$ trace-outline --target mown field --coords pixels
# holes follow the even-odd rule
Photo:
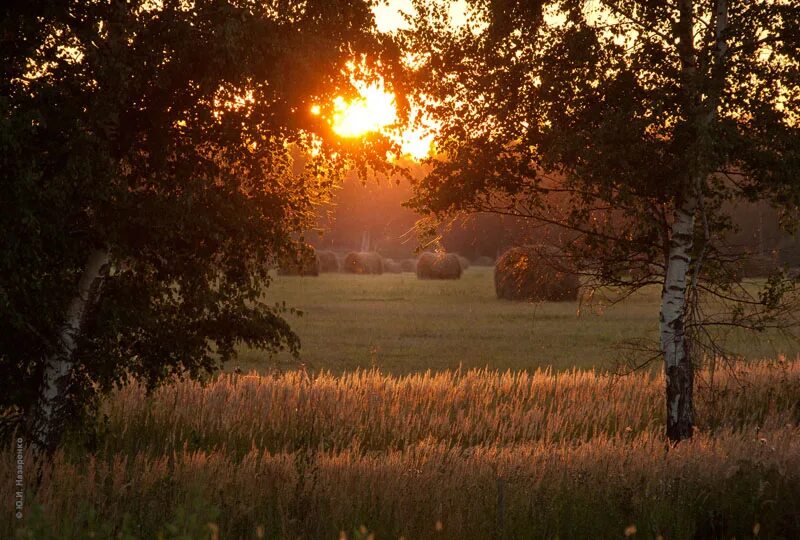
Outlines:
[[[355,369],[377,367],[392,374],[404,374],[427,370],[483,368],[526,370],[549,367],[559,371],[575,367],[605,369],[613,367],[627,356],[620,343],[643,339],[656,346],[660,287],[651,287],[615,306],[596,298],[591,304],[571,302],[534,304],[502,301],[495,298],[492,267],[470,267],[459,281],[418,280],[412,273],[357,276],[346,274],[325,274],[312,278],[277,276],[268,292],[269,299],[302,309],[304,316],[290,319],[302,342],[302,363],[310,370],[324,369],[339,372]],[[759,340],[750,335],[734,333],[729,339],[730,347],[750,359],[774,358],[781,354],[794,358],[800,351],[800,345],[777,335],[765,335]],[[270,360],[262,352],[243,350],[239,364],[246,371],[254,369],[264,373],[272,369],[293,369],[299,366],[287,353]]]
[[[510,538],[800,538],[800,363],[785,362],[751,364],[735,373],[716,374],[712,393],[707,372],[698,391],[698,432],[694,440],[669,449],[663,439],[662,379],[642,373],[620,378],[583,370],[564,373],[475,371],[393,376],[371,371],[336,376],[295,371],[271,376],[224,375],[206,385],[185,381],[149,395],[137,385],[115,393],[103,406],[104,421],[88,448],[72,443],[42,466],[40,485],[31,472],[25,477],[26,519],[16,522],[9,511],[0,524],[0,538],[307,538],[442,538],[465,539]],[[8,450],[0,461],[0,476],[13,479],[16,456]],[[0,498],[11,502],[16,488],[10,480],[0,485]],[[26,471],[35,471],[36,464],[27,456]]]

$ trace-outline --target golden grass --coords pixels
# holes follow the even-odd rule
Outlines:
[[[149,395],[136,384],[116,392],[102,407],[108,418],[94,452],[66,449],[42,465],[42,483],[37,489],[28,474],[28,509],[41,505],[44,513],[26,531],[54,530],[54,537],[82,537],[90,528],[151,538],[166,525],[196,514],[200,527],[213,520],[223,538],[255,538],[258,529],[270,538],[337,538],[342,530],[350,534],[363,523],[381,538],[549,538],[620,537],[633,524],[641,537],[690,538],[749,536],[757,523],[761,536],[795,537],[800,528],[800,431],[797,426],[800,391],[800,362],[761,362],[732,373],[717,373],[713,394],[704,384],[698,390],[699,431],[694,440],[667,450],[663,436],[663,380],[642,373],[620,378],[581,370],[566,373],[473,371],[418,374],[396,377],[369,370],[339,376],[293,372],[272,376],[223,376],[205,385],[184,380]],[[7,451],[0,463],[0,475],[13,477],[14,461]],[[12,537],[16,522],[0,521],[0,538]],[[12,500],[12,481],[0,485],[0,498]],[[196,500],[215,507],[220,515],[212,513]]]
[[[339,450],[357,444],[364,449],[398,448],[430,437],[454,446],[581,442],[602,434],[661,432],[664,423],[663,378],[640,373],[622,377],[580,370],[556,374],[549,371],[522,372],[479,370],[414,374],[396,377],[372,370],[352,372],[337,376],[326,373],[311,376],[299,370],[271,376],[225,375],[208,384],[186,380],[160,389],[148,398],[143,387],[134,384],[116,393],[103,410],[110,420],[109,452],[130,449],[163,452],[188,439],[205,448],[266,448],[274,451],[316,447]],[[769,421],[783,426],[795,413],[790,403],[800,395],[800,364],[761,362],[735,372],[719,371],[713,381],[716,392],[709,392],[707,374],[701,375],[697,394],[699,429],[710,429],[720,425],[756,425]],[[141,433],[162,435],[143,439]]]

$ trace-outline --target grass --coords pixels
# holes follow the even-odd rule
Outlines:
[[[707,383],[698,386],[698,433],[693,440],[668,450],[663,437],[663,378],[641,373],[619,378],[589,371],[561,373],[476,371],[417,374],[400,377],[369,371],[336,376],[295,371],[267,376],[224,375],[206,384],[183,381],[150,394],[135,384],[116,392],[103,404],[104,421],[90,450],[70,445],[42,464],[26,456],[26,519],[16,523],[8,512],[0,524],[1,538],[217,538],[338,538],[343,531],[351,538],[448,538],[471,539],[502,538],[748,538],[797,538],[800,533],[800,416],[800,362],[753,363],[732,373],[716,373],[713,393]],[[0,458],[0,476],[13,478],[16,463],[12,449]],[[13,500],[13,482],[0,484],[0,499]],[[41,466],[42,482],[37,488],[32,471]]]
[[[362,276],[343,274],[324,274],[315,278],[277,277],[268,291],[269,298],[304,310],[304,316],[289,319],[302,340],[301,362],[311,370],[325,369],[340,373],[348,370],[376,367],[393,374],[404,374],[427,370],[465,369],[488,367],[503,370],[533,370],[546,367],[561,370],[577,367],[607,369],[626,359],[619,344],[634,339],[657,340],[660,288],[651,287],[617,305],[580,306],[574,302],[533,304],[497,300],[494,291],[492,268],[471,266],[458,281],[419,280],[411,273]],[[800,350],[797,344],[768,334],[758,341],[748,335],[733,334],[730,347],[750,359],[774,358],[781,353],[794,358]],[[243,349],[238,363],[246,370],[294,369],[298,364],[285,352],[270,361],[262,352]]]
[[[581,309],[574,303],[536,305],[498,301],[493,294],[491,269],[476,268],[456,282],[419,281],[411,274],[372,276],[324,275],[317,278],[276,278],[270,297],[308,311],[294,324],[303,341],[303,370],[285,356],[269,361],[254,351],[243,351],[243,366],[256,369],[248,375],[224,374],[205,382],[179,381],[150,393],[137,384],[117,390],[102,403],[99,420],[86,434],[73,434],[61,450],[45,461],[24,455],[24,519],[17,521],[9,511],[0,522],[0,538],[37,539],[247,539],[404,538],[408,539],[621,538],[800,538],[800,360],[786,361],[776,353],[795,353],[787,343],[753,341],[737,335],[734,345],[750,359],[771,356],[779,360],[740,363],[736,371],[698,372],[696,396],[697,433],[693,439],[670,449],[664,438],[664,378],[656,371],[614,376],[603,370],[619,358],[619,340],[655,337],[658,289],[649,289],[617,305]],[[0,477],[16,478],[17,456],[14,445],[0,452]],[[11,502],[19,489],[11,480],[0,484],[0,499]]]

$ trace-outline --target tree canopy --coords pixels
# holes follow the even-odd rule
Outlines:
[[[231,357],[241,342],[270,351],[298,348],[298,340],[282,317],[285,309],[263,294],[270,266],[284,253],[296,251],[304,230],[313,224],[314,212],[346,165],[381,167],[385,143],[372,138],[357,156],[329,135],[321,120],[308,112],[313,102],[353,91],[345,64],[356,57],[391,70],[393,51],[375,33],[368,3],[358,0],[314,2],[196,1],[85,2],[56,1],[8,4],[1,9],[0,167],[2,176],[0,262],[0,378],[5,389],[0,398],[6,422],[15,425],[35,405],[49,357],[59,349],[59,331],[89,253],[100,248],[109,255],[101,294],[77,337],[74,367],[69,370],[63,414],[79,412],[100,392],[133,376],[153,386],[175,374],[199,375]]]
[[[459,27],[448,24],[447,11],[434,3],[419,1],[413,27],[401,36],[406,50],[414,52],[409,68],[420,100],[428,96],[428,115],[442,126],[437,137],[439,155],[431,160],[432,172],[419,182],[411,206],[441,221],[463,212],[491,212],[519,216],[550,226],[563,255],[559,262],[584,275],[590,285],[622,287],[627,293],[650,283],[663,283],[660,348],[666,362],[668,387],[680,381],[668,403],[670,437],[678,439],[691,435],[692,361],[726,352],[712,329],[734,324],[755,330],[792,327],[796,321],[787,301],[792,285],[776,275],[758,292],[739,283],[738,262],[747,255],[730,243],[737,202],[767,199],[780,210],[785,227],[795,226],[800,190],[800,8],[792,1],[681,0],[674,2],[623,0],[536,2],[469,0],[470,23]],[[700,296],[715,295],[717,309],[705,311]]]

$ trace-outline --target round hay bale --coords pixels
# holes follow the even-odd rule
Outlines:
[[[565,271],[543,259],[542,252],[530,247],[516,247],[508,250],[497,260],[494,273],[496,294],[499,299],[530,301],[568,301],[577,299],[580,285],[578,277],[574,274]]]
[[[416,272],[417,263],[416,259],[405,259],[400,262],[400,264],[403,272]]]
[[[400,263],[390,258],[383,259],[383,269],[385,273],[402,273],[403,271],[402,267]]]
[[[479,256],[473,260],[472,264],[476,266],[494,266],[495,262],[493,258],[486,256]]]
[[[383,260],[379,254],[375,252],[352,252],[347,254],[344,260],[343,269],[344,272],[356,274],[383,274]]]
[[[417,261],[416,270],[416,274],[419,279],[460,279],[462,272],[462,268],[458,258],[455,254],[447,253],[433,253],[427,252],[420,255]]]
[[[317,253],[319,260],[321,273],[335,273],[340,271],[338,256],[333,251],[318,251]]]
[[[462,271],[466,270],[470,267],[470,262],[467,258],[460,255],[457,255],[458,260],[460,265],[461,265]]]
[[[283,257],[279,263],[278,268],[278,275],[285,276],[299,276],[303,277],[318,276],[320,271],[320,258],[312,247],[307,247],[299,253]]]

